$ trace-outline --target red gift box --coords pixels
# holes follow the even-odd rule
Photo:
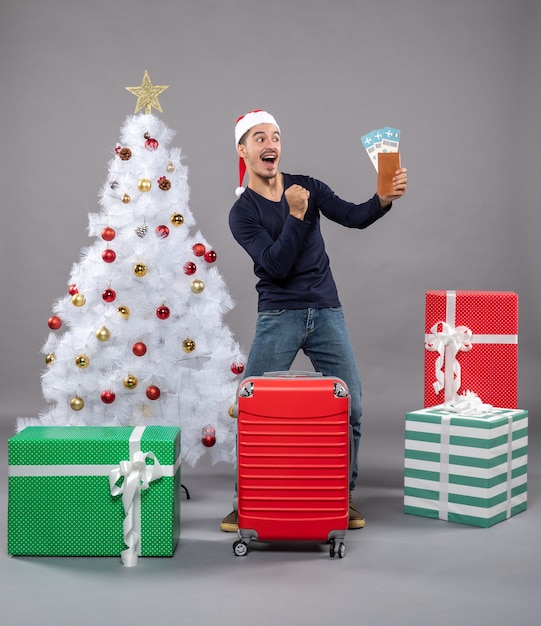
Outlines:
[[[476,393],[485,404],[513,409],[518,408],[518,295],[512,292],[480,291],[427,291],[426,296],[425,325],[425,383],[424,406],[428,407],[452,401],[460,394],[470,391]]]

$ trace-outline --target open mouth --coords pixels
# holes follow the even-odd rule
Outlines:
[[[275,152],[267,152],[262,154],[261,159],[265,164],[270,166],[274,165],[277,159],[277,156]]]

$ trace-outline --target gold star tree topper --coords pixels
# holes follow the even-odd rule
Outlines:
[[[127,90],[138,98],[135,110],[135,115],[144,108],[146,114],[151,114],[152,106],[160,112],[163,112],[157,97],[170,86],[154,86],[152,83],[147,70],[145,70],[142,82],[140,86],[130,87],[124,87]]]

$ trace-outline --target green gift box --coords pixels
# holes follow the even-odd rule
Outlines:
[[[80,426],[30,426],[10,438],[8,444],[8,553],[15,555],[80,556],[107,556],[122,555],[123,564],[130,566],[137,564],[137,556],[172,556],[180,535],[180,428],[170,426],[140,426],[106,427]]]
[[[491,407],[488,413],[480,415],[459,415],[448,411],[441,405],[407,413],[405,423],[405,454],[404,509],[405,513],[483,527],[489,527],[525,510],[527,504],[528,411]]]

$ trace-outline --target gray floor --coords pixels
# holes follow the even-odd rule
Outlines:
[[[191,500],[182,500],[182,537],[173,559],[140,559],[137,568],[124,568],[116,558],[26,558],[8,556],[5,549],[7,494],[7,440],[13,431],[14,420],[1,419],[0,530],[4,544],[0,552],[0,623],[4,626],[79,626],[201,624],[277,626],[283,624],[378,626],[382,625],[419,626],[441,624],[538,626],[541,622],[541,551],[540,532],[541,494],[540,429],[530,429],[529,510],[489,529],[479,529],[402,514],[402,448],[398,426],[393,433],[374,430],[365,438],[361,464],[362,477],[356,494],[367,520],[366,528],[346,534],[347,553],[344,559],[329,559],[327,545],[253,544],[247,557],[234,557],[232,550],[233,535],[219,532],[218,520],[230,510],[234,472],[228,465],[183,470],[183,481],[191,491]]]

